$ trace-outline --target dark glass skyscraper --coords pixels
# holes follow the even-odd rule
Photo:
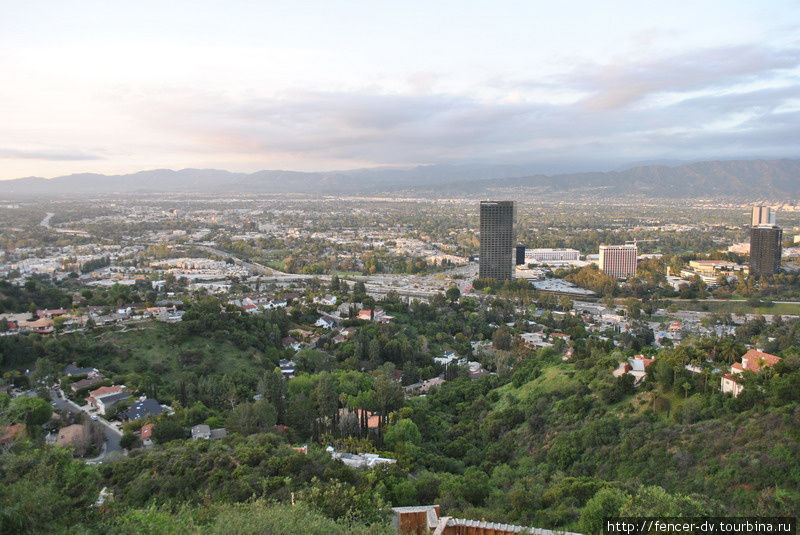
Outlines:
[[[481,201],[480,206],[480,245],[479,278],[488,278],[500,280],[509,280],[513,278],[514,262],[513,254],[515,241],[514,224],[514,201]]]
[[[770,275],[776,273],[780,267],[782,254],[782,229],[775,224],[775,213],[767,206],[754,206],[752,214],[752,225],[750,233],[750,273],[757,276]]]
[[[776,274],[781,264],[782,248],[782,229],[776,226],[759,226],[751,228],[750,237],[750,274],[759,276]]]
[[[521,265],[525,264],[525,260],[526,246],[520,244],[515,247],[515,265]]]

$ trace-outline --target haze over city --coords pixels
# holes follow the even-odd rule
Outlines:
[[[533,172],[564,172],[613,169],[643,161],[678,163],[698,160],[796,157],[800,106],[800,6],[795,2],[700,1],[687,5],[633,2],[556,4],[548,2],[404,2],[400,4],[308,2],[283,5],[261,2],[25,2],[3,1],[0,22],[0,116],[0,178],[55,176],[79,172],[124,173],[156,168],[212,168],[250,172],[263,169],[324,170],[428,164],[477,163],[527,164]]]

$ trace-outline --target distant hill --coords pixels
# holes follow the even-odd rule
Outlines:
[[[786,199],[800,199],[800,160],[790,159],[775,160],[714,161],[691,163],[673,167],[661,165],[640,166],[620,171],[547,175],[472,181],[464,181],[427,188],[428,192],[446,196],[455,194],[471,196],[502,195],[521,198],[562,196],[566,194],[602,198],[615,198],[637,196],[647,197],[688,198]]]
[[[767,160],[715,161],[691,163],[676,166],[644,165],[622,170],[549,175],[531,175],[531,166],[505,166],[435,165],[406,168],[380,168],[325,172],[302,172],[266,170],[248,174],[209,169],[151,170],[124,175],[77,174],[49,179],[30,177],[0,182],[1,193],[8,195],[63,195],[161,193],[220,193],[243,194],[289,193],[306,194],[378,194],[438,197],[509,196],[515,198],[560,198],[567,192],[571,196],[605,198],[632,197],[774,199],[800,199],[800,160],[794,159]]]

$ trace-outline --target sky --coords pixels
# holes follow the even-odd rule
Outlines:
[[[800,157],[800,2],[792,1],[534,1],[296,1],[100,1],[0,0],[0,179],[91,172],[111,174],[158,168],[212,168],[249,172],[263,169],[324,170],[431,164],[531,164],[545,171],[601,170],[647,161],[675,162],[720,159]]]

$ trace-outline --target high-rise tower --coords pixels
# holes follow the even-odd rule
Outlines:
[[[480,244],[479,279],[489,278],[500,280],[509,280],[513,278],[514,262],[514,245],[515,241],[514,224],[514,201],[481,201],[480,206]]]
[[[625,278],[636,275],[637,269],[638,246],[634,243],[623,245],[600,245],[599,250],[599,257],[600,269],[604,272],[616,278]]]
[[[758,276],[771,275],[776,273],[780,267],[782,252],[782,229],[775,224],[775,215],[768,206],[754,206],[752,214],[750,236],[750,273]]]

